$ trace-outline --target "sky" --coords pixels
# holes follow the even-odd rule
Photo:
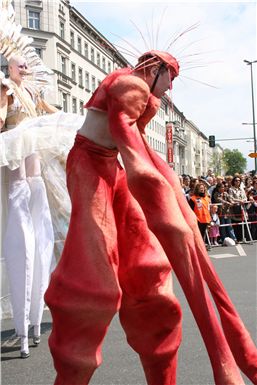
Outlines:
[[[206,136],[215,135],[216,139],[237,138],[253,138],[253,122],[250,66],[246,64],[244,60],[253,61],[257,60],[256,15],[256,1],[210,1],[164,2],[160,1],[150,2],[140,0],[127,2],[90,1],[79,1],[71,0],[70,4],[76,8],[96,29],[121,51],[131,64],[137,63],[135,57],[151,48],[166,50],[170,44],[168,51],[179,60],[181,69],[179,77],[173,82],[172,99],[179,110],[183,112],[187,119],[192,121]],[[254,169],[254,161],[247,156],[254,149],[253,140],[243,140],[221,141],[217,142],[224,148],[237,149],[242,152],[248,162],[248,169]],[[257,115],[256,96],[257,62],[252,65],[253,75],[255,115]],[[173,44],[174,38],[182,34]],[[245,126],[241,123],[250,123]],[[185,33],[186,29],[192,29]]]

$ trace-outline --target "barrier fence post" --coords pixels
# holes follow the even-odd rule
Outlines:
[[[243,214],[242,229],[242,239],[244,243],[246,243],[249,241],[246,240],[245,235],[244,223],[243,222],[245,222],[245,223],[248,233],[250,241],[248,242],[251,242],[253,241],[251,233],[248,222],[247,217],[245,210],[245,209],[244,205],[241,205],[242,212]]]
[[[222,224],[218,227],[237,226],[241,225],[242,227],[242,242],[245,243],[253,243],[254,241],[252,237],[251,231],[250,229],[246,211],[246,210],[243,203],[241,206],[241,223]],[[214,247],[213,246],[210,241],[208,228],[207,227],[205,236],[207,239],[207,243],[210,248]],[[249,236],[249,241],[246,239],[245,234],[245,227],[244,227],[245,225]],[[210,204],[210,206],[215,205],[222,205],[222,203],[213,203],[215,204]],[[249,203],[250,202],[246,202],[245,204]]]

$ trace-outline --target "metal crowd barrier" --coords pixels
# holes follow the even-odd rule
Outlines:
[[[252,243],[257,241],[253,240],[250,228],[249,229],[249,224],[256,224],[257,222],[257,221],[248,221],[245,205],[246,205],[253,202],[250,201],[246,201],[248,202],[244,202],[244,204],[241,204],[241,214],[237,214],[242,218],[242,221],[237,223],[224,224],[220,224],[219,227],[237,226],[240,225],[242,226],[242,241],[239,243],[254,244]],[[208,248],[216,247],[219,246],[223,246],[223,244],[216,245],[212,245],[210,241],[209,232],[208,227],[206,230],[205,237],[207,241]],[[213,203],[209,205],[211,206],[221,206],[224,204],[222,203]],[[246,239],[245,235],[245,225],[248,233],[249,239],[249,240]],[[226,215],[228,216],[235,217],[236,215],[234,214],[230,214],[232,215]]]

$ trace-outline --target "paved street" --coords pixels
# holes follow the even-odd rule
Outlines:
[[[217,247],[209,252],[216,269],[254,340],[256,341],[256,278],[257,274],[256,267],[256,243],[252,245],[239,245],[235,247]],[[19,343],[13,336],[13,327],[12,320],[3,320],[2,325],[2,385],[52,385],[55,375],[50,354],[48,350],[47,340],[51,329],[51,318],[48,310],[45,310],[42,328],[42,341],[38,348],[30,346],[31,355],[29,359],[23,360],[19,358]],[[104,344],[103,355],[104,361],[102,365],[96,372],[89,385],[145,385],[144,376],[136,354],[131,350],[125,340],[124,334],[119,324],[118,317],[115,317],[112,323]],[[183,309],[183,341],[179,352],[178,385],[206,385],[213,384],[212,373],[208,358],[199,333],[178,283],[174,280],[175,293],[179,299]],[[246,378],[246,385],[251,384]]]

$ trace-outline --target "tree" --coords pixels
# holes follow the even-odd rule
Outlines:
[[[214,152],[212,156],[212,159],[210,163],[210,167],[212,168],[215,175],[222,175],[222,169],[224,168],[223,161],[223,157],[222,159],[223,154],[221,153]]]
[[[228,150],[230,149],[225,149],[223,153],[223,158],[222,158],[224,166],[226,171],[226,175],[233,175],[236,173],[242,173],[246,170],[247,161],[243,156],[243,155],[238,149]]]

